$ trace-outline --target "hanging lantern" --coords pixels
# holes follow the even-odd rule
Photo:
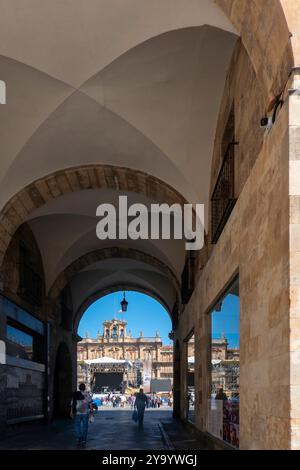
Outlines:
[[[128,302],[126,300],[125,296],[125,292],[124,290],[124,295],[123,300],[119,303],[121,304],[121,308],[122,312],[126,312],[127,310]]]

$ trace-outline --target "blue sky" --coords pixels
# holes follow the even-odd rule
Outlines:
[[[120,302],[123,298],[123,292],[112,293],[98,300],[87,309],[80,322],[78,332],[80,336],[85,337],[87,331],[91,337],[96,337],[98,330],[102,333],[102,321],[109,320],[115,317],[127,321],[127,333],[130,328],[134,337],[139,336],[142,329],[144,336],[155,336],[157,330],[159,331],[165,345],[171,343],[167,335],[172,329],[170,317],[167,312],[161,304],[149,296],[136,292],[130,291],[126,293],[126,300],[129,302],[127,312],[123,314],[118,313],[120,306]]]
[[[220,312],[212,311],[212,336],[215,338],[220,338],[223,333],[226,337],[229,343],[229,347],[239,347],[239,297],[229,294],[224,299],[222,303],[222,307]]]
[[[154,336],[158,329],[163,340],[164,344],[172,344],[167,335],[171,330],[171,322],[168,314],[161,304],[147,295],[131,291],[126,293],[126,299],[129,302],[127,312],[123,314],[118,313],[123,296],[123,292],[112,293],[98,300],[87,309],[80,322],[78,332],[80,336],[85,337],[87,331],[91,337],[96,337],[99,329],[102,335],[102,321],[116,318],[127,320],[127,332],[130,328],[134,337],[139,336],[142,329],[144,336]],[[224,333],[229,343],[229,347],[239,347],[239,297],[230,294],[222,301],[222,308],[221,312],[212,311],[212,336],[217,339]]]

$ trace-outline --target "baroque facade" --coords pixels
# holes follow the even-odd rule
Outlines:
[[[164,345],[158,331],[154,337],[144,337],[142,330],[139,337],[133,337],[131,330],[127,331],[127,321],[115,319],[103,322],[102,333],[98,332],[97,338],[90,338],[88,334],[78,343],[77,350],[77,379],[78,383],[84,382],[90,386],[92,378],[86,361],[106,358],[120,360],[125,360],[137,365],[142,372],[144,362],[151,363],[151,379],[171,379],[173,382],[173,345]],[[216,393],[221,386],[224,391],[229,397],[234,393],[238,393],[239,348],[228,348],[228,341],[224,335],[220,338],[213,338],[211,346],[212,379],[213,393]],[[194,363],[195,347],[194,338],[188,342],[188,359],[190,363],[190,372],[194,373]],[[111,369],[124,366],[112,363]],[[108,364],[104,364],[103,369],[109,368]],[[131,379],[134,382],[134,373]]]
[[[151,366],[151,377],[154,379],[167,378],[172,379],[173,375],[173,349],[172,345],[164,345],[158,331],[156,333],[154,337],[144,337],[143,332],[140,332],[140,336],[136,338],[133,337],[130,329],[127,334],[127,322],[122,320],[112,319],[113,320],[103,322],[103,328],[102,335],[99,331],[97,338],[93,339],[87,337],[83,339],[78,343],[77,351],[77,359],[81,373],[77,375],[79,382],[86,377],[86,373],[81,366],[83,361],[102,358],[108,358],[126,360],[136,363],[140,363],[142,369],[145,361],[150,362]]]

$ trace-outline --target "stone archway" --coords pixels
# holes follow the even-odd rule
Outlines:
[[[173,388],[173,416],[177,418],[181,417],[181,410],[180,412],[181,404],[181,357],[180,344],[178,338],[174,344],[174,365]]]
[[[0,263],[1,265],[7,248],[14,234],[19,226],[25,221],[27,217],[33,210],[38,208],[50,201],[68,193],[86,189],[99,189],[106,188],[118,190],[131,191],[142,194],[151,199],[164,202],[170,204],[178,203],[183,204],[187,202],[176,190],[166,183],[153,176],[137,170],[109,165],[97,164],[99,165],[85,165],[61,170],[46,176],[32,183],[24,188],[7,203],[0,214]]]
[[[113,285],[106,289],[98,291],[91,295],[86,299],[75,313],[73,322],[74,326],[74,331],[77,331],[78,326],[81,319],[84,313],[93,303],[109,294],[116,292],[123,291],[133,291],[141,293],[153,298],[162,305],[170,317],[173,325],[176,320],[178,314],[177,307],[177,303],[174,307],[174,311],[170,311],[169,307],[165,302],[163,298],[156,293],[148,289],[144,289],[139,286],[130,284],[127,284],[123,284]]]
[[[115,246],[116,247],[109,247],[93,251],[94,252],[87,253],[76,260],[70,265],[56,278],[49,291],[49,297],[55,300],[74,275],[86,267],[96,262],[112,258],[127,258],[139,261],[145,262],[150,265],[157,268],[165,274],[171,279],[174,286],[179,294],[180,285],[176,275],[171,269],[171,268],[158,259],[144,252],[131,248]]]

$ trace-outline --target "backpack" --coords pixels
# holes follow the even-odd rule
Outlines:
[[[73,413],[76,414],[84,414],[89,412],[89,406],[90,400],[87,399],[87,398],[82,392],[78,391],[73,394]]]

